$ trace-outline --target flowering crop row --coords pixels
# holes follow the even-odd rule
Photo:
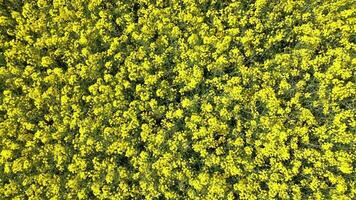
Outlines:
[[[0,199],[232,199],[356,199],[356,101],[356,16],[356,8],[353,0],[282,0],[278,1],[256,0],[119,0],[0,0]]]

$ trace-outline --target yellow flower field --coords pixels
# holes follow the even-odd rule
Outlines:
[[[356,5],[352,0],[167,0],[0,0],[0,199],[116,199],[191,199],[195,200],[236,199],[328,199],[349,200],[356,199]]]

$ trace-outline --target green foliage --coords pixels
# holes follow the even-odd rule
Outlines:
[[[26,0],[0,0],[0,195],[2,199],[277,199],[356,199],[356,119],[356,82],[355,5],[349,0],[248,1],[186,0],[153,1],[75,0],[34,1]]]

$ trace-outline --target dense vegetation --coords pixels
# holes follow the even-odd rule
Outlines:
[[[356,119],[356,74],[356,8],[353,0],[282,0],[278,1],[256,0],[156,0],[52,0],[0,0],[0,199],[220,199],[356,199]]]

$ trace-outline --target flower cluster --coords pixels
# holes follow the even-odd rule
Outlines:
[[[355,6],[351,0],[301,0],[295,1],[237,0],[137,0],[133,1],[105,0],[0,0],[0,198],[8,199],[234,199],[356,199],[356,75],[356,51]]]

